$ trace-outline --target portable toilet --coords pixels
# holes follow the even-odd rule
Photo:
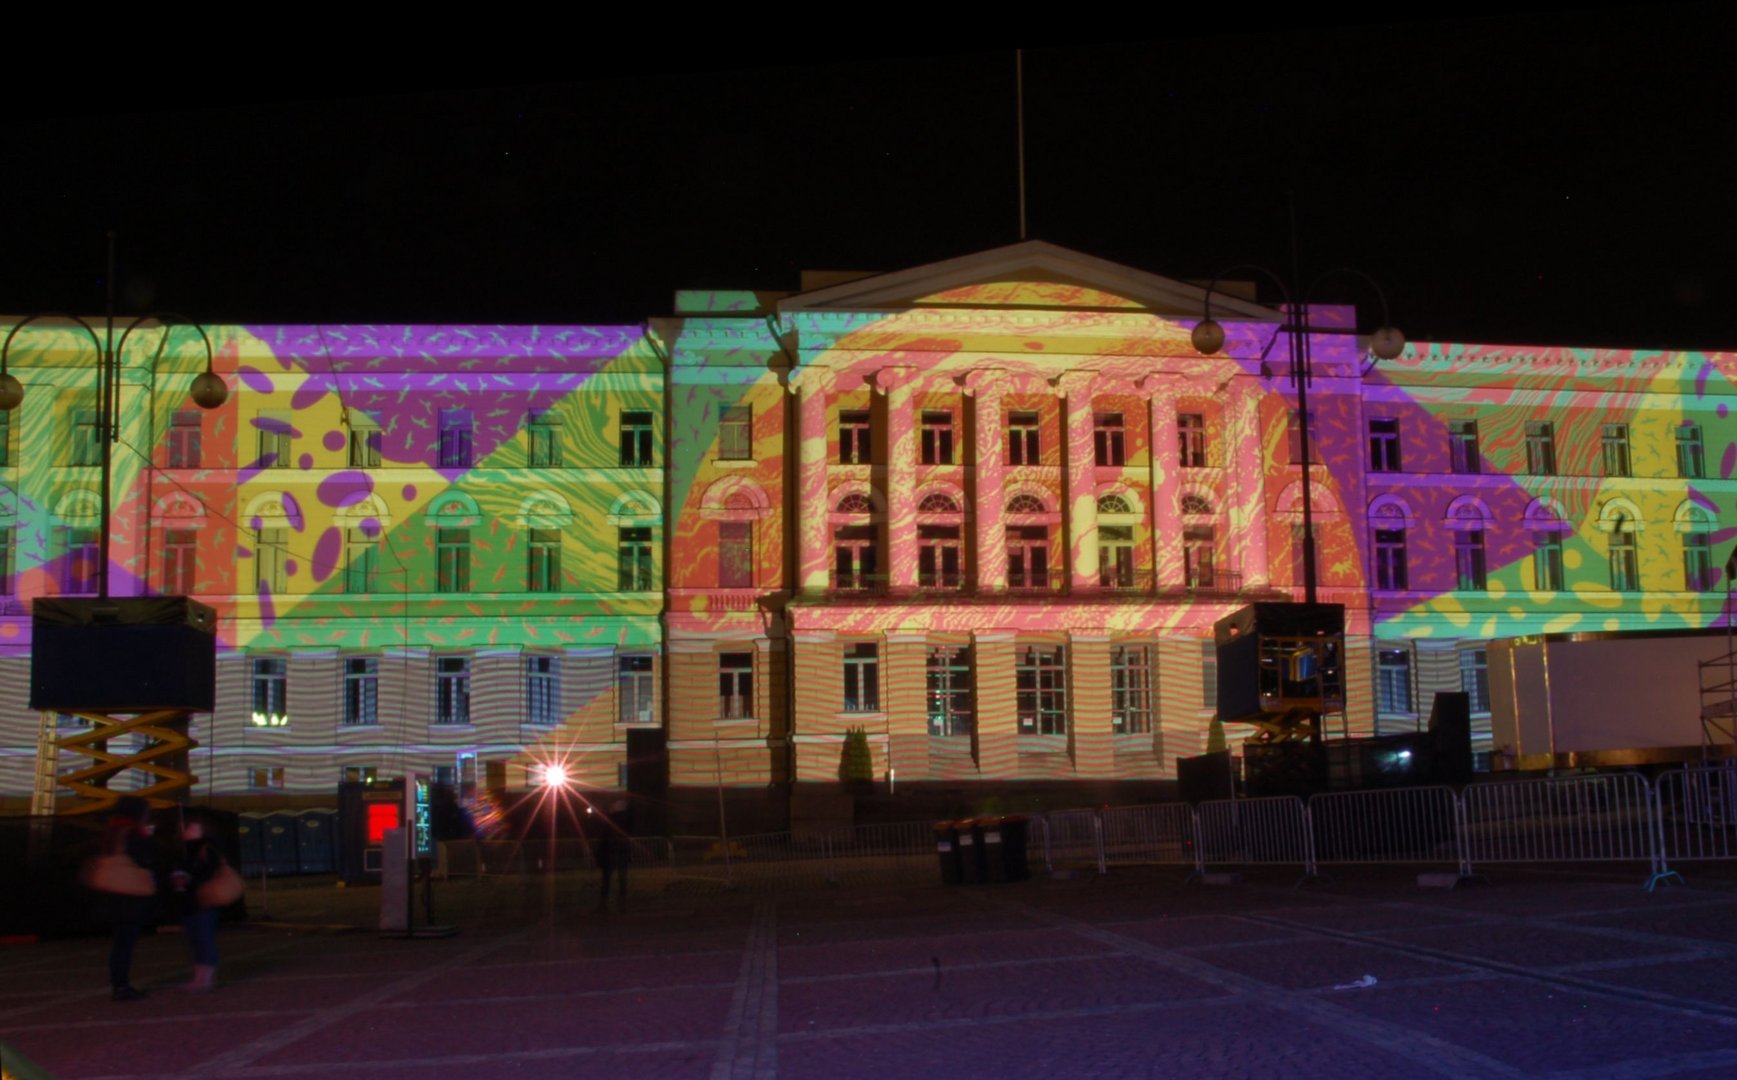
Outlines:
[[[335,846],[335,810],[317,808],[305,810],[295,815],[295,831],[300,872],[304,874],[324,874],[335,873],[337,869]]]
[[[285,811],[266,814],[263,820],[263,860],[267,874],[274,876],[288,876],[300,873],[295,814]]]
[[[240,871],[245,878],[260,875],[265,864],[264,843],[264,826],[266,815],[257,811],[238,814],[236,829],[240,859]]]

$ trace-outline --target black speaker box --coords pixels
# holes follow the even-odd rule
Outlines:
[[[214,609],[184,597],[56,598],[37,598],[32,605],[33,626],[30,707],[37,710],[125,713],[168,708],[199,712],[211,711],[215,704],[216,618]]]

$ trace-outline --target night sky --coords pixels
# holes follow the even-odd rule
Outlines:
[[[650,37],[613,60],[552,51],[482,63],[252,55],[141,78],[129,63],[75,84],[14,66],[5,76],[0,311],[101,310],[104,230],[121,233],[123,309],[178,311],[208,322],[635,322],[667,311],[677,287],[794,289],[801,269],[895,270],[1018,240],[1013,41],[944,39],[918,52],[884,36],[843,50],[788,30],[667,46]],[[1737,18],[1728,4],[1556,11],[1455,21],[1292,23],[1259,33],[1184,19],[1160,38],[1025,45],[1029,235],[1167,276],[1196,279],[1248,260],[1290,273],[1293,201],[1302,277],[1345,264],[1368,272],[1386,287],[1394,319],[1414,340],[1737,348],[1737,77]],[[1373,306],[1369,295],[1342,279],[1314,297]]]

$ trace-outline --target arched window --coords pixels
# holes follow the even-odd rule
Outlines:
[[[1129,503],[1120,495],[1107,495],[1099,498],[1097,504],[1098,513],[1102,515],[1128,515],[1133,513]]]
[[[873,512],[873,504],[867,495],[860,493],[849,493],[840,498],[836,506],[836,512],[843,514],[866,514]]]
[[[958,504],[948,495],[941,493],[934,493],[923,497],[918,508],[919,513],[959,513]]]
[[[1008,500],[1005,513],[1010,514],[1040,514],[1045,512],[1045,507],[1042,501],[1034,495],[1028,494],[1017,494]]]
[[[1188,515],[1209,515],[1213,513],[1211,502],[1205,496],[1198,494],[1186,494],[1181,497],[1180,508],[1182,513]]]

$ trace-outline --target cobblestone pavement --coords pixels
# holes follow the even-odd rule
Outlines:
[[[1688,886],[1643,892],[1640,872],[1617,868],[1555,873],[1514,868],[1456,890],[1420,889],[1409,872],[1370,870],[1299,888],[1289,876],[1253,874],[1236,885],[1182,884],[1180,872],[1147,870],[983,887],[905,884],[761,897],[638,881],[627,915],[592,914],[585,881],[488,881],[439,885],[436,906],[461,932],[445,939],[385,940],[366,930],[379,890],[273,886],[268,918],[223,928],[222,986],[208,997],[177,992],[189,969],[181,937],[170,931],[142,941],[134,981],[151,992],[141,1003],[111,1003],[103,984],[106,943],[95,939],[0,945],[0,1040],[54,1077],[138,1080],[148,1077],[534,1078],[603,1075],[642,1077],[1404,1076],[1609,1078],[1737,1075],[1737,879],[1694,872]]]

